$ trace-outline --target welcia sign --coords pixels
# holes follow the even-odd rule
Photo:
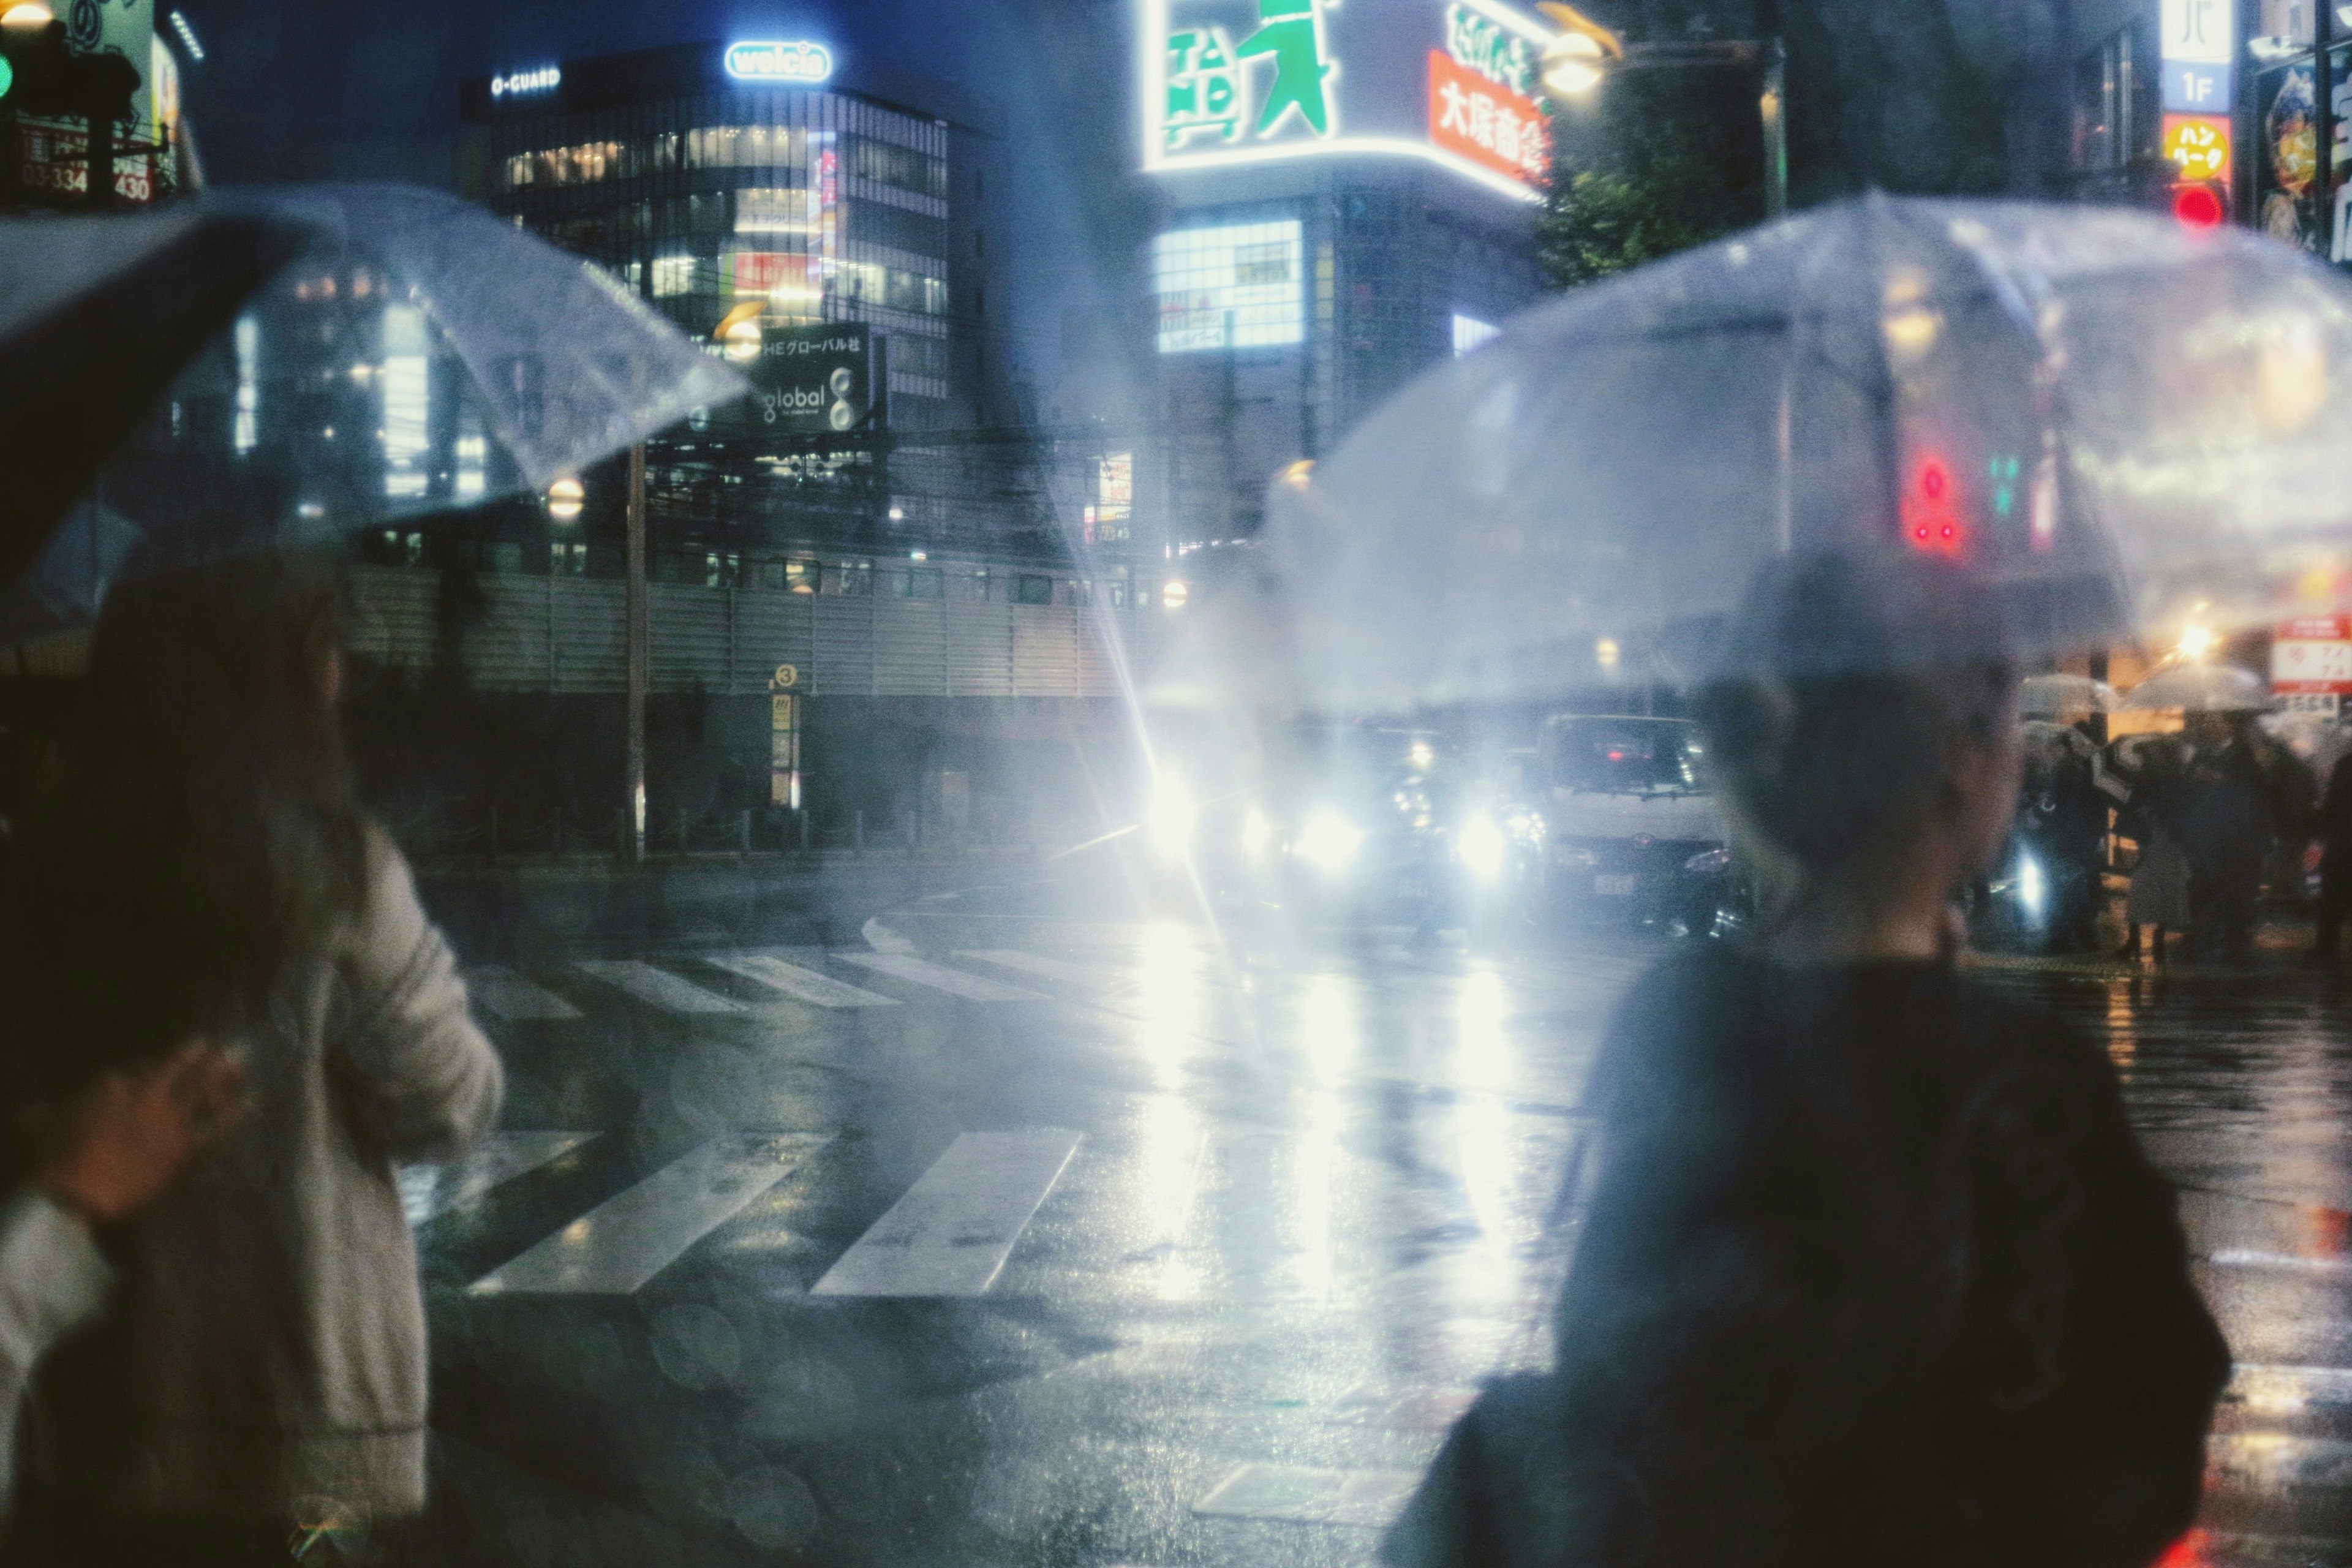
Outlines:
[[[1514,198],[1535,200],[1549,162],[1548,110],[1540,100],[1539,59],[1552,29],[1497,0],[1137,0],[1143,168],[1158,174],[1329,156],[1395,156],[1425,160]]]
[[[738,41],[728,46],[722,61],[728,77],[740,81],[814,84],[828,80],[835,68],[830,51],[821,44],[805,41]]]

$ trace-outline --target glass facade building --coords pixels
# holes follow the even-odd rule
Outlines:
[[[991,112],[946,86],[836,66],[826,50],[805,45],[824,66],[823,80],[738,79],[729,68],[745,47],[706,43],[533,68],[465,82],[461,107],[476,127],[463,176],[469,194],[565,248],[596,260],[698,337],[751,321],[766,329],[859,321],[886,342],[890,426],[915,430],[988,422],[991,410],[986,242],[982,216],[997,140]]]

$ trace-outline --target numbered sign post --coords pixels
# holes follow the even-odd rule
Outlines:
[[[2343,696],[2352,692],[2352,616],[2300,617],[2277,626],[2273,642],[2272,683],[2283,710],[2335,717],[2340,714]]]

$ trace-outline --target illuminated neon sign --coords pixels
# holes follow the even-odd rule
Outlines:
[[[1536,201],[1549,163],[1548,110],[1539,100],[1536,65],[1553,31],[1497,0],[1138,0],[1138,75],[1145,172],[1159,174],[1336,156],[1391,156],[1426,161],[1516,200]],[[1395,89],[1416,76],[1428,81],[1428,98]]]
[[[555,89],[562,82],[561,68],[551,65],[533,69],[490,77],[488,92],[494,100],[508,96],[544,93]]]
[[[724,68],[730,77],[739,81],[813,84],[828,80],[835,66],[830,51],[823,45],[806,41],[740,41],[730,45],[724,54]]]
[[[2234,0],[2163,0],[2160,9],[2162,85],[2162,107],[2168,111],[2219,115],[2232,110],[2237,22]]]

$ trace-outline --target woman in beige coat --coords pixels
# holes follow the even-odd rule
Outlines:
[[[335,710],[342,673],[337,581],[321,563],[277,554],[132,576],[110,595],[93,644],[91,727],[78,742],[58,805],[27,845],[12,960],[35,1015],[68,1057],[133,1056],[200,1032],[240,1053],[247,1069],[253,1119],[120,1238],[116,1302],[97,1326],[63,1348],[40,1378],[26,1516],[37,1557],[58,1563],[285,1561],[288,1535],[304,1526],[364,1524],[415,1513],[424,1506],[426,1354],[417,1264],[394,1176],[397,1164],[457,1157],[494,1122],[502,1089],[499,1060],[473,1020],[447,944],[424,914],[402,856],[355,804]]]

